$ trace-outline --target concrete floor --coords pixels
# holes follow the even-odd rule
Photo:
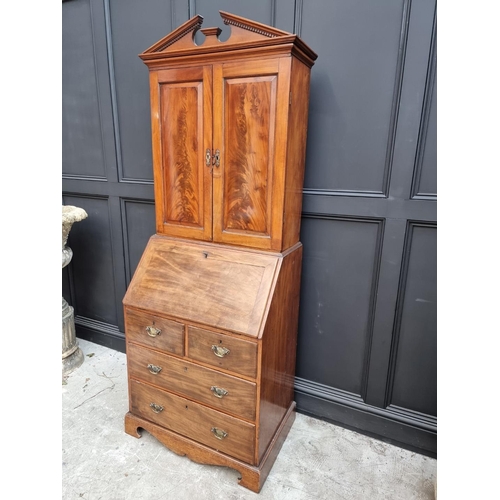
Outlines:
[[[124,433],[123,418],[128,410],[126,368],[126,356],[122,353],[82,340],[78,340],[85,355],[84,364],[62,381],[62,426],[62,499],[67,500],[158,500],[162,499],[189,500],[239,500],[243,499],[304,500],[320,499],[325,500],[434,499],[437,461],[428,458],[313,418],[298,414],[290,433],[259,495],[237,485],[238,472],[228,468],[197,464],[168,450],[145,431],[139,440]]]

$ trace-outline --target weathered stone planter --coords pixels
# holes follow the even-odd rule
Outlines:
[[[68,374],[77,368],[82,364],[84,359],[83,354],[77,343],[74,319],[74,310],[63,297],[62,300],[62,372],[63,376]],[[73,206],[62,206],[62,268],[68,265],[72,259],[73,253],[71,249],[66,244],[71,229],[74,223],[84,219],[88,216],[84,209]]]

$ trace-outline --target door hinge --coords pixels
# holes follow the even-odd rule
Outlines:
[[[291,107],[292,101],[292,92],[290,92],[289,95],[289,104]]]

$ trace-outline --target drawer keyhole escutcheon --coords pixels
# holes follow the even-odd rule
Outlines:
[[[228,433],[223,430],[219,429],[215,427],[213,427],[212,426],[211,431],[217,439],[221,440],[226,438],[228,435]]]
[[[162,369],[160,366],[157,366],[152,364],[148,364],[147,367],[148,369],[151,373],[156,375],[159,374]]]
[[[151,404],[150,402],[150,407],[151,407],[153,412],[157,413],[157,414],[163,411],[163,406],[157,404],[152,402]]]
[[[230,353],[230,350],[222,346],[212,345],[212,350],[216,356],[222,358],[226,356]]]
[[[212,391],[214,396],[218,398],[222,398],[228,394],[228,391],[222,388],[217,387],[212,385],[211,390]]]
[[[152,337],[155,337],[161,334],[161,329],[156,328],[152,326],[147,326],[146,329],[147,334]]]

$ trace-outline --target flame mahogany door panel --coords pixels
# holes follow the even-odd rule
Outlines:
[[[212,240],[212,192],[211,165],[206,165],[206,150],[212,148],[212,65],[164,70],[151,72],[152,129],[153,145],[153,159],[155,179],[155,197],[157,205],[157,232],[171,236],[207,240]]]
[[[280,74],[281,59],[266,59],[268,60],[213,64],[214,86],[214,111],[213,148],[220,151],[220,166],[213,167],[214,204],[213,241],[265,249],[280,249],[283,206],[284,181],[283,168],[276,168],[283,160],[286,149],[286,128],[288,109],[288,79]]]

